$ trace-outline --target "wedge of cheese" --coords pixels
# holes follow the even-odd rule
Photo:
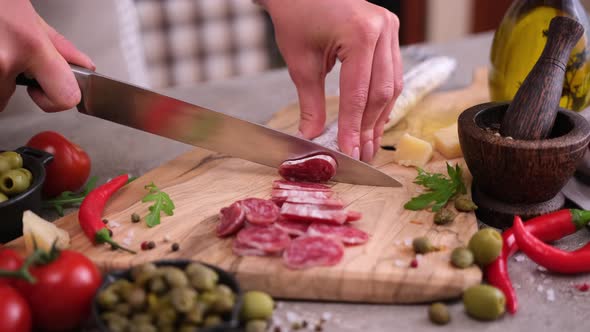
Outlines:
[[[67,249],[70,245],[70,237],[67,231],[61,229],[54,224],[40,217],[31,211],[28,210],[23,213],[23,236],[25,244],[25,248],[27,253],[33,252],[36,244],[37,248],[45,250],[49,250],[55,241],[57,249]]]
[[[396,150],[394,153],[394,161],[400,165],[422,167],[430,160],[433,154],[433,146],[428,142],[413,136],[407,133],[404,133],[396,145]]]
[[[449,159],[461,157],[463,154],[460,145],[458,135],[458,127],[456,122],[453,125],[440,129],[434,133],[434,145],[436,150],[442,154],[445,158]]]

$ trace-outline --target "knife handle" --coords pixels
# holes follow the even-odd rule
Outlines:
[[[81,89],[83,90],[85,83],[87,78],[96,73],[88,69],[75,65],[69,64],[70,67]],[[19,85],[37,88],[42,89],[42,88],[39,84],[34,78],[27,78],[23,72],[16,77],[15,84]]]
[[[26,77],[24,73],[20,73],[16,78],[16,84],[19,85],[37,88],[41,88],[41,87],[37,81],[35,79]]]

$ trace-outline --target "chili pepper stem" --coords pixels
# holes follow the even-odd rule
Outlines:
[[[100,230],[96,233],[95,240],[98,243],[106,243],[110,244],[114,248],[123,250],[132,254],[136,254],[136,252],[132,250],[122,246],[116,242],[110,237],[108,229],[105,227]]]
[[[571,209],[572,218],[572,222],[576,225],[576,229],[581,229],[585,226],[587,226],[590,222],[590,211],[587,210]]]

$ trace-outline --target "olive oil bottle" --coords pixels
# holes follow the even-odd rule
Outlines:
[[[576,20],[581,23],[585,30],[584,34],[574,48],[568,61],[560,103],[561,107],[572,110],[579,111],[590,105],[590,26],[585,9],[578,0],[514,0],[504,17],[494,36],[491,53],[491,69],[489,77],[490,94],[492,101],[505,101],[512,100],[518,89],[539,57],[546,43],[546,33],[551,19],[557,16],[567,16]]]

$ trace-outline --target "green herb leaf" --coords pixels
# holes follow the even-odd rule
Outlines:
[[[429,173],[418,167],[418,175],[414,182],[428,189],[428,191],[413,198],[404,205],[404,208],[410,210],[420,210],[429,208],[434,212],[438,211],[443,208],[452,197],[459,193],[463,194],[467,192],[462,179],[462,171],[458,163],[454,168],[447,163],[447,169],[448,177],[438,173]]]
[[[168,194],[162,191],[152,182],[148,185],[145,186],[145,189],[150,191],[146,196],[142,198],[142,202],[155,202],[147,208],[150,212],[145,219],[148,227],[153,227],[159,224],[161,220],[160,214],[162,212],[169,216],[173,216],[173,211],[175,207],[171,199]]]
[[[59,216],[64,216],[64,208],[73,207],[77,207],[84,199],[88,194],[91,191],[95,188],[98,179],[96,176],[92,176],[81,191],[76,193],[69,191],[65,191],[56,197],[42,202],[44,208],[51,208],[55,209]]]

